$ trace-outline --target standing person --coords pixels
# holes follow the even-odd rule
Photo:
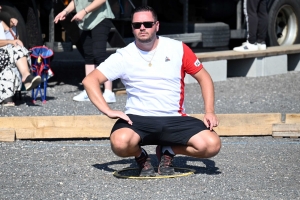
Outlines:
[[[56,23],[60,20],[64,20],[67,15],[75,9],[76,9],[77,14],[70,20],[78,22],[78,26],[82,31],[80,36],[80,40],[83,46],[84,55],[85,61],[85,72],[87,76],[90,73],[95,69],[95,64],[97,66],[105,60],[106,56],[106,45],[109,33],[112,26],[112,22],[111,21],[114,17],[108,1],[104,0],[95,0],[91,1],[85,0],[72,0],[65,9],[61,12],[55,17],[54,22]],[[104,84],[105,90],[103,95],[107,103],[112,103],[116,101],[115,95],[112,91],[112,82],[107,80]],[[90,101],[85,90],[78,95],[73,98],[74,101]]]
[[[249,51],[266,50],[266,45],[265,41],[267,33],[268,21],[267,4],[267,0],[244,0],[244,13],[247,25],[247,41],[245,42],[240,46],[233,49],[234,51],[238,51],[242,52]]]
[[[173,159],[176,153],[199,158],[206,158],[214,156],[219,152],[221,145],[220,137],[212,130],[219,124],[214,108],[214,86],[210,76],[190,48],[182,42],[155,35],[159,29],[156,12],[150,6],[141,6],[134,10],[132,18],[132,31],[136,40],[113,54],[84,79],[83,83],[90,99],[98,109],[110,118],[118,118],[111,132],[110,140],[112,151],[120,157],[127,157],[134,156],[140,168],[140,176],[156,176],[147,152],[140,146],[149,145],[157,145],[156,152],[159,162],[158,173],[164,175],[174,174]],[[184,77],[186,73],[190,74],[197,80],[200,85],[205,106],[205,113],[203,121],[189,116],[185,113],[184,104]],[[116,110],[112,110],[104,100],[98,85],[108,80],[121,79],[127,91],[126,113]]]

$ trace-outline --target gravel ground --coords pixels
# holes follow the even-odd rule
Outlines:
[[[115,178],[112,173],[126,167],[136,167],[133,158],[119,158],[111,152],[109,140],[47,140],[43,141],[31,140],[18,140],[12,143],[0,142],[0,199],[108,199],[230,199],[300,199],[300,173],[300,139],[263,137],[222,137],[222,149],[218,155],[210,159],[197,159],[178,155],[175,160],[175,166],[189,168],[195,170],[195,174],[184,177],[163,179],[140,180]],[[216,113],[300,113],[300,72],[290,72],[286,74],[254,78],[236,77],[215,83],[216,103]],[[49,82],[47,93],[47,103],[43,105],[39,99],[35,105],[31,103],[30,93],[23,93],[23,98],[17,102],[17,106],[12,108],[1,107],[1,117],[18,116],[31,116],[94,115],[100,114],[90,102],[73,102],[71,98],[82,90],[78,76],[67,80],[58,79],[53,77]],[[187,113],[203,113],[203,103],[201,99],[200,90],[198,84],[188,84],[186,88],[186,107]],[[123,110],[126,99],[126,94],[118,94],[117,103],[111,104],[111,108]],[[157,163],[155,157],[154,146],[144,147],[149,153],[155,167]]]
[[[229,78],[225,81],[215,82],[215,107],[216,113],[222,114],[239,113],[300,113],[300,71],[294,71],[285,74],[261,77],[239,77]],[[32,104],[31,92],[23,92],[22,96],[22,100],[17,100],[17,107],[1,107],[0,114],[5,117],[12,116],[54,116],[77,115],[93,115],[102,114],[89,102],[76,102],[72,101],[73,96],[77,95],[83,88],[77,78],[62,81],[54,78],[51,80],[50,78],[47,90],[47,101],[44,105],[40,99],[40,95],[38,95],[36,104]],[[198,84],[187,84],[186,89],[185,104],[187,113],[191,114],[204,113],[204,108],[200,89]],[[111,108],[120,110],[124,110],[126,99],[126,94],[117,94],[117,103],[111,104]]]
[[[222,149],[218,155],[210,159],[198,159],[177,155],[174,162],[175,166],[194,169],[195,174],[177,178],[140,180],[134,179],[123,179],[114,177],[112,172],[128,167],[136,167],[134,158],[119,158],[111,152],[108,140],[38,141],[17,141],[13,143],[0,143],[0,199],[18,200],[23,199],[109,199],[113,200],[118,199],[215,199],[266,199],[275,200],[300,199],[299,186],[300,182],[299,171],[300,140],[287,138],[277,139],[270,137],[222,137]],[[158,166],[154,153],[155,146],[144,147],[149,153],[154,165]]]

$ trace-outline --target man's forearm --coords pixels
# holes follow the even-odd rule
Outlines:
[[[214,89],[213,84],[205,84],[205,87],[201,87],[203,99],[204,100],[205,112],[206,113],[213,113],[215,112],[214,105]]]
[[[214,87],[213,82],[210,76],[207,71],[204,68],[196,74],[195,77],[197,80],[201,88],[202,94],[203,99],[205,108],[205,113],[214,113],[214,100],[215,102],[214,95]]]
[[[89,97],[92,102],[102,113],[106,114],[110,109],[108,105],[104,99],[101,91],[100,86],[102,84],[107,80],[99,70],[95,69],[95,70],[85,77],[82,83],[83,83],[85,89]]]

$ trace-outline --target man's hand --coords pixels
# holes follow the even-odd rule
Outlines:
[[[215,113],[206,113],[204,116],[204,117],[203,121],[207,128],[209,128],[211,130],[214,128],[212,127],[216,127],[220,124],[219,123],[217,116],[216,117]]]
[[[107,112],[106,113],[106,114],[109,118],[116,119],[120,118],[128,122],[128,124],[132,125],[132,123],[133,123],[127,115],[123,112],[121,111],[111,110]]]

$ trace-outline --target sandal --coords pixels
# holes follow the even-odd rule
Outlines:
[[[13,102],[13,97],[8,97],[10,98],[5,98],[7,99],[3,100],[1,104],[3,105],[1,106],[10,107],[14,107],[15,105],[14,100]]]
[[[41,82],[41,78],[40,76],[36,76],[34,77],[33,75],[29,75],[28,77],[27,75],[25,82],[24,80],[24,85],[27,91],[31,90],[37,87]]]

